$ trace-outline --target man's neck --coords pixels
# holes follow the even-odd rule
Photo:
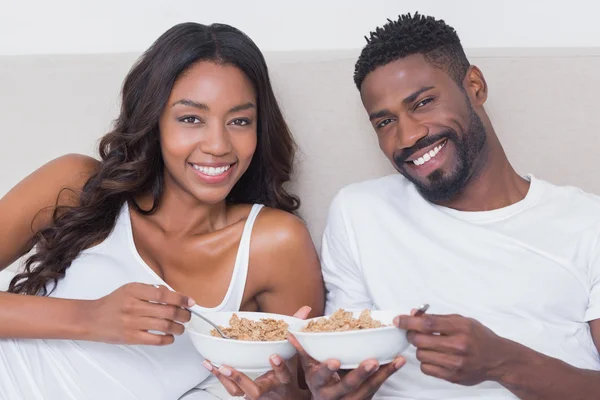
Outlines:
[[[523,200],[528,193],[530,182],[518,175],[508,160],[500,143],[494,133],[489,139],[489,145],[487,153],[481,155],[480,165],[476,165],[476,171],[462,191],[450,201],[437,204],[461,211],[487,211],[502,208]]]

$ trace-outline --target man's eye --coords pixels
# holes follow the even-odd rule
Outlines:
[[[434,100],[433,98],[427,98],[423,100],[416,104],[415,109],[420,108],[428,104]]]
[[[385,126],[393,121],[391,118],[387,118],[389,119],[386,119],[377,124],[377,128],[381,128],[385,127]]]

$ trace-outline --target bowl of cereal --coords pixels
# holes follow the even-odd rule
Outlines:
[[[262,373],[272,369],[268,358],[275,353],[286,361],[295,355],[295,349],[287,340],[288,326],[301,320],[285,315],[255,312],[212,312],[205,315],[227,335],[229,339],[222,338],[212,326],[192,313],[192,318],[186,330],[198,352],[216,366],[226,365],[245,373]]]
[[[342,369],[355,369],[363,361],[370,359],[375,359],[382,365],[391,362],[408,348],[408,343],[406,331],[399,329],[393,325],[393,319],[400,313],[391,311],[375,310],[365,310],[353,312],[340,309],[329,316],[297,321],[288,328],[289,333],[293,334],[307,353],[319,362],[323,362],[329,359],[336,359],[340,361]]]

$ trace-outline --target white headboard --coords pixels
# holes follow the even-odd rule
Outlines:
[[[537,49],[525,50],[497,49],[481,51],[469,50],[470,60],[482,69],[489,86],[488,111],[511,160],[519,172],[533,174],[560,184],[573,184],[600,195],[597,159],[600,147],[600,110],[597,99],[600,89],[600,49]],[[0,118],[3,142],[0,148],[0,196],[6,192],[23,177],[50,159],[69,152],[80,152],[94,155],[98,139],[107,131],[116,115],[120,85],[137,54],[108,54],[106,55],[0,57]],[[266,54],[277,95],[301,150],[294,185],[303,202],[301,211],[318,245],[328,205],[335,193],[346,184],[393,172],[381,154],[352,80],[353,65],[359,51],[343,52],[298,52]]]

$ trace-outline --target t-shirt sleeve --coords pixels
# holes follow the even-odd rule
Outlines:
[[[600,240],[597,239],[591,259],[592,260],[590,266],[589,273],[591,288],[588,305],[585,315],[585,321],[588,322],[596,319],[600,319]]]
[[[324,280],[327,292],[325,314],[329,315],[341,308],[348,310],[372,309],[372,302],[367,290],[359,264],[357,247],[355,243],[352,226],[344,212],[343,191],[335,197],[330,207],[325,230],[323,235],[321,253],[321,261]]]

